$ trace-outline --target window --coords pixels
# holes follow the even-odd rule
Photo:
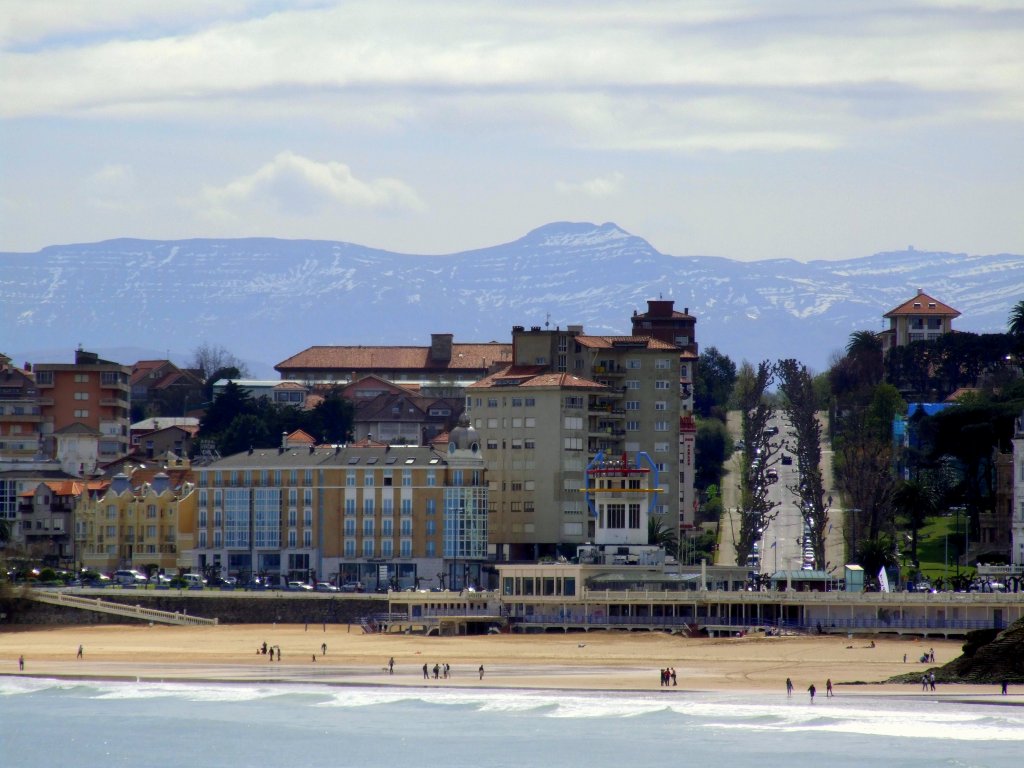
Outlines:
[[[578,451],[583,450],[583,441],[581,437],[566,437],[564,440],[564,450],[573,450]]]
[[[670,382],[667,380],[657,380],[655,383],[655,390],[670,390]]]
[[[287,538],[288,547],[293,548],[297,547],[297,532],[294,530],[289,530]]]
[[[661,453],[668,451],[668,442],[656,442],[654,445],[654,453]]]
[[[524,421],[524,426],[527,428],[534,428],[536,425],[536,417],[526,417]]]
[[[412,516],[412,498],[405,498],[401,500],[401,516]]]
[[[345,515],[356,515],[356,500],[353,498],[346,498],[345,501]]]
[[[346,477],[346,486],[353,487],[356,485],[356,475],[355,470],[348,470]]]
[[[344,556],[348,558],[354,558],[356,555],[356,542],[354,538],[347,538],[344,542]]]
[[[568,430],[581,430],[583,427],[583,417],[572,417],[568,416],[564,418],[564,428]]]
[[[89,392],[74,392],[74,399],[77,400],[84,401],[89,399]]]
[[[364,487],[373,487],[374,483],[374,476],[372,470],[364,470]]]
[[[535,449],[536,445],[536,441],[532,439],[524,439],[524,449]]]
[[[680,376],[684,378],[688,377],[688,365],[684,364],[681,364],[680,369]]]
[[[626,390],[640,390],[640,380],[626,380],[625,384]]]
[[[353,519],[346,519],[344,522],[344,532],[345,536],[354,536],[356,532],[356,521]]]
[[[629,411],[636,411],[640,410],[640,401],[625,401],[624,406],[624,410]]]
[[[608,504],[606,507],[606,527],[609,529],[621,529],[625,528],[625,504]]]
[[[494,450],[498,449],[498,441],[495,439],[488,439],[486,442],[487,449]]]
[[[436,470],[429,470],[427,473],[427,486],[432,487],[436,486]]]
[[[406,536],[412,536],[412,518],[402,518],[400,521],[400,529],[401,535]]]
[[[384,498],[386,499],[382,499],[382,514],[386,516],[393,515],[393,499],[389,498]]]
[[[89,380],[89,374],[79,373],[74,375],[74,383],[87,383]]]
[[[496,429],[498,426],[498,418],[489,418],[487,421],[487,427],[490,429]]]
[[[53,371],[36,371],[36,383],[40,385],[53,385]]]
[[[370,498],[363,500],[363,511],[364,515],[373,515],[375,510],[374,499]]]
[[[427,499],[426,506],[426,514],[431,516],[436,514],[436,499],[431,498]]]
[[[640,504],[632,503],[628,505],[629,514],[628,527],[635,530],[640,528]]]
[[[308,548],[312,546],[312,532],[309,528],[303,531],[303,546]]]
[[[512,438],[511,445],[512,449],[522,449],[523,445],[523,438]]]
[[[535,398],[531,397],[526,397],[524,401],[526,407],[534,407],[535,405]]]
[[[522,398],[513,397],[511,400],[512,407],[522,407],[523,403]]]
[[[564,407],[568,409],[582,409],[584,406],[584,398],[580,396],[568,396],[564,398]]]
[[[400,543],[400,557],[404,558],[408,558],[412,557],[412,543],[410,539],[402,539]]]
[[[303,525],[308,528],[312,527],[312,510],[307,508],[304,512],[304,518]]]
[[[625,427],[626,431],[640,431],[640,422],[637,420],[627,420],[625,423]]]
[[[383,536],[393,536],[394,531],[393,528],[393,519],[387,518],[382,520],[381,532]]]
[[[385,558],[389,558],[393,557],[393,539],[384,539],[381,543],[381,556]]]
[[[631,370],[637,370],[641,368],[641,360],[633,358],[626,361],[626,367]]]
[[[655,368],[659,370],[667,370],[671,368],[671,359],[665,358],[659,358],[655,360]]]
[[[488,398],[487,403],[487,407],[491,408],[495,408],[498,407],[498,403],[496,398]]]
[[[370,518],[365,518],[363,521],[363,537],[371,537],[374,535],[375,527],[375,523],[374,519]]]
[[[666,401],[655,401],[655,411],[663,411],[667,410],[667,405]]]
[[[522,417],[514,417],[512,420],[512,428],[522,428],[523,424],[523,420]]]
[[[363,553],[363,557],[369,558],[374,556],[374,541],[371,539],[364,539],[362,549]]]
[[[75,409],[74,412],[74,418],[89,418],[89,413],[88,409]]]
[[[402,476],[402,487],[412,487],[412,470],[404,469]]]
[[[668,425],[668,421],[664,420],[657,420],[654,425],[655,431],[668,431],[669,427]]]

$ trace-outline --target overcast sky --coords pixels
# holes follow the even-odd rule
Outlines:
[[[0,250],[30,251],[52,244],[122,237],[167,238],[267,236],[342,240],[408,253],[448,253],[506,242],[551,221],[613,221],[669,255],[720,255],[742,260],[788,257],[800,260],[848,258],[907,247],[975,253],[1024,252],[1024,0],[809,0],[757,0],[440,2],[212,0],[1,0],[0,13]]]

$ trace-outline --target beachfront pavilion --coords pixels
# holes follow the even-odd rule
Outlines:
[[[653,567],[621,566],[592,566],[569,563],[498,564],[500,591],[465,596],[464,600],[487,608],[473,608],[478,619],[494,622],[514,631],[589,631],[599,629],[674,631],[687,634],[724,634],[760,630],[833,634],[882,633],[942,636],[961,636],[974,629],[1001,628],[1024,616],[1024,593],[859,593],[840,591],[759,591],[710,589],[712,568],[693,574],[666,574]],[[434,593],[405,592],[389,594],[389,610],[395,616],[431,621],[443,617],[450,621],[470,611],[454,595],[444,602]]]

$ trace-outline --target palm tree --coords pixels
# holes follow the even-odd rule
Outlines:
[[[917,480],[905,481],[894,491],[892,499],[894,508],[906,521],[911,531],[911,557],[913,562],[917,564],[917,555],[918,535],[927,518],[935,514],[937,510],[937,500],[936,495],[931,487]]]
[[[1024,340],[1024,300],[1020,300],[1013,307],[1008,318],[1008,334],[1019,340]]]
[[[857,563],[863,568],[865,579],[875,581],[882,568],[894,565],[896,561],[893,552],[892,543],[884,537],[874,539],[866,539],[861,541],[857,553]]]
[[[872,386],[880,382],[884,373],[881,338],[873,331],[857,331],[850,334],[846,350],[847,357],[852,361],[862,383]]]
[[[670,528],[665,526],[664,521],[658,516],[650,516],[648,519],[648,544],[661,547],[668,554],[675,556],[678,548],[678,537],[674,531]]]

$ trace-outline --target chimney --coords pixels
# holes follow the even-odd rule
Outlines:
[[[310,445],[309,448],[309,454],[312,455],[314,454],[315,450],[315,445]]]
[[[281,446],[284,450],[288,447],[287,444],[287,433],[286,431],[282,431]]]
[[[923,294],[924,294],[924,292],[923,288],[918,288],[917,291],[917,295],[919,296]]]
[[[429,360],[434,363],[441,363],[446,364],[450,362],[452,357],[452,350],[453,334],[431,334],[431,342],[429,354]]]

